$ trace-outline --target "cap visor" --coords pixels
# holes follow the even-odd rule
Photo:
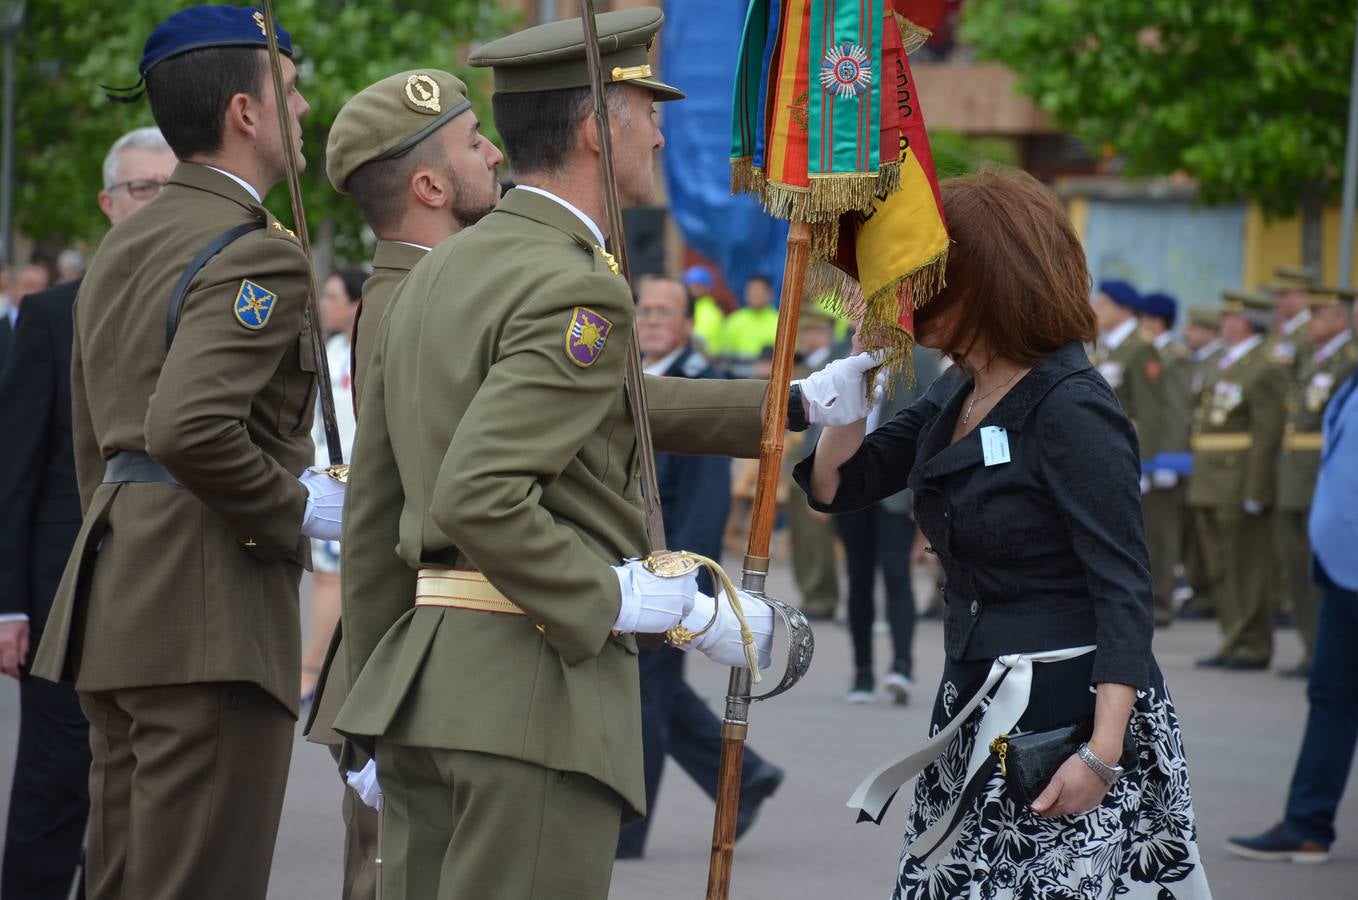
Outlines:
[[[629,80],[623,83],[644,87],[651,89],[656,96],[656,100],[662,102],[685,99],[685,93],[674,87],[658,80],[650,78],[639,78]]]

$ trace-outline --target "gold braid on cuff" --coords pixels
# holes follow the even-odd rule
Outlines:
[[[687,551],[664,550],[651,553],[642,561],[645,568],[657,576],[674,578],[686,576],[702,566],[707,568],[719,589],[715,601],[713,618],[698,631],[692,631],[679,624],[665,632],[666,642],[675,648],[682,648],[709,630],[716,623],[717,613],[715,604],[719,604],[723,592],[740,624],[742,643],[752,682],[758,684],[761,679],[754,637],[746,619],[737,590],[729,577],[720,564],[711,558]]]

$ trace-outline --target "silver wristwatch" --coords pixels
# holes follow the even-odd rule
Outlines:
[[[1084,763],[1110,786],[1116,782],[1125,772],[1124,768],[1120,765],[1109,766],[1091,751],[1087,743],[1082,743],[1078,749],[1077,754]]]

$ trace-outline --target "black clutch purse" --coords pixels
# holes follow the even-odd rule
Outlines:
[[[1040,795],[1059,767],[1092,737],[1094,721],[1091,717],[1055,729],[1013,736],[1001,735],[992,741],[990,749],[998,758],[1000,772],[1016,799],[1028,806]],[[1136,748],[1129,729],[1124,735],[1123,752],[1119,764],[1130,770],[1137,757]]]

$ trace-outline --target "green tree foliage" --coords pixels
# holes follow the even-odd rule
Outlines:
[[[1000,61],[1018,73],[1020,88],[1059,124],[1098,148],[1110,147],[1125,160],[1127,175],[1161,175],[1185,170],[1198,181],[1203,198],[1211,203],[1250,197],[1272,213],[1294,214],[1304,192],[1335,196],[1341,176],[1356,9],[1352,0],[1309,0],[1284,6],[1248,0],[969,0],[964,9],[963,36],[986,58]]]
[[[111,103],[100,85],[126,86],[135,83],[143,43],[156,24],[186,4],[172,0],[30,0],[17,56],[16,125],[16,227],[31,238],[97,241],[108,225],[96,207],[103,157],[115,139],[130,128],[154,124],[146,100],[128,105]],[[274,13],[293,36],[300,76],[299,87],[312,108],[303,121],[304,152],[309,164],[302,177],[306,214],[313,230],[326,221],[334,222],[336,255],[356,260],[365,256],[358,240],[363,221],[352,201],[335,193],[325,177],[323,155],[330,124],[342,103],[363,87],[397,71],[424,66],[448,69],[469,82],[481,121],[488,122],[488,74],[463,65],[463,48],[502,33],[514,23],[495,0],[277,0]],[[269,207],[286,223],[292,219],[286,188],[280,184],[269,196]]]

